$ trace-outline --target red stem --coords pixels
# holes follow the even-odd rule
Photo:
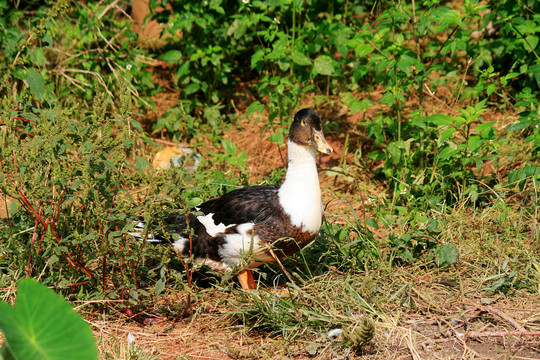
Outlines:
[[[35,222],[34,229],[31,241],[30,248],[28,252],[27,266],[26,273],[26,277],[30,277],[30,267],[31,259],[32,249],[34,245],[35,240],[37,236],[37,231],[38,221],[36,218]]]
[[[104,293],[108,292],[107,291],[106,280],[106,264],[107,264],[106,260],[105,241],[105,237],[104,235],[102,225],[100,220],[99,222],[99,228],[102,239],[103,252],[102,265],[102,284]]]
[[[35,219],[40,222],[46,232],[49,228],[48,220],[46,222],[29,202],[24,193],[21,189],[17,187],[13,180],[11,182],[15,187],[19,195],[23,205],[27,210],[33,214]],[[63,255],[67,261],[71,264],[73,268],[82,270],[88,276],[94,280],[94,276],[86,266],[78,261],[72,259],[73,253],[68,249]],[[56,239],[59,244],[62,239],[51,226],[51,232]]]

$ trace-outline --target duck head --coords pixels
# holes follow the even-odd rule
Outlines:
[[[332,152],[333,148],[329,145],[325,139],[323,131],[321,118],[314,110],[306,108],[299,111],[295,114],[294,119],[289,132],[289,140],[299,145],[315,147],[320,152],[328,154]]]

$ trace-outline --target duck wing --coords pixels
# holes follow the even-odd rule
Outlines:
[[[207,201],[194,208],[195,211],[201,212],[205,215],[212,214],[212,218],[215,225],[223,224],[227,226],[248,223],[267,223],[281,218],[282,212],[279,202],[278,192],[279,187],[275,185],[261,185],[241,188],[233,190],[219,197]]]

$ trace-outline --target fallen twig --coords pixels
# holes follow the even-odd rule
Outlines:
[[[493,315],[497,316],[502,319],[514,326],[519,332],[526,332],[528,331],[515,320],[506,314],[499,310],[490,306],[484,306],[483,309]]]
[[[497,337],[518,336],[540,336],[540,331],[533,332],[529,331],[513,331],[503,332],[489,331],[487,332],[471,332],[467,333],[468,338],[469,337]]]

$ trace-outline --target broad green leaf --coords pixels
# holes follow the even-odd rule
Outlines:
[[[496,84],[492,83],[490,83],[487,87],[486,92],[488,96],[492,94],[496,89]]]
[[[540,62],[538,62],[538,63],[530,67],[529,67],[527,72],[536,75],[540,74]]]
[[[381,103],[386,105],[391,106],[395,101],[395,96],[392,92],[388,91],[389,92],[384,93],[381,98]]]
[[[9,350],[15,359],[42,359],[49,360],[64,359],[93,360],[98,358],[97,351],[91,328],[71,307],[69,303],[64,300],[51,290],[32,279],[26,278],[19,282],[15,307],[11,307],[8,303],[0,302],[0,327],[4,334]]]
[[[484,139],[481,138],[481,137],[474,135],[476,136],[471,136],[468,141],[468,144],[470,151],[474,152],[480,148],[484,143]]]
[[[165,286],[165,282],[162,277],[156,282],[155,287],[155,291],[156,295],[158,295],[164,290]]]
[[[440,114],[436,114],[426,118],[426,121],[429,121],[435,125],[440,126],[446,125],[450,125],[454,123],[454,117],[449,116]]]
[[[178,70],[176,76],[177,74],[178,79],[181,79],[185,76],[189,74],[190,66],[190,61],[184,61],[180,66]]]
[[[390,143],[387,149],[390,155],[390,160],[392,160],[392,162],[396,164],[400,161],[402,153],[401,149],[394,143]]]
[[[376,229],[380,229],[379,228],[378,224],[376,220],[372,218],[367,218],[366,216],[366,223],[367,225]]]
[[[507,132],[519,130],[521,130],[528,127],[532,124],[532,121],[528,120],[523,120],[525,121],[520,121],[519,123],[515,123],[511,125],[507,128]]]
[[[189,84],[184,90],[187,96],[188,95],[192,94],[200,90],[200,84],[198,83],[191,83],[193,84]]]
[[[315,75],[319,74],[329,76],[336,74],[337,62],[329,56],[325,55],[321,55],[315,59],[313,66],[313,71]]]
[[[367,44],[359,44],[353,48],[357,57],[365,57],[370,54],[374,51],[374,49],[371,45]]]
[[[260,114],[262,114],[264,110],[265,107],[266,106],[258,101],[255,101],[249,106],[246,112],[246,116],[250,116],[253,112],[257,112]]]
[[[379,150],[376,150],[366,155],[369,158],[375,160],[382,160],[386,159],[386,155],[383,151]]]
[[[407,55],[403,55],[400,59],[397,64],[398,69],[402,71],[407,74],[410,74],[410,68],[418,63],[417,59]]]
[[[280,128],[277,133],[274,133],[270,134],[270,141],[279,145],[283,144],[284,142],[284,129],[282,128]]]
[[[30,55],[30,59],[33,64],[40,67],[44,65],[45,65],[46,61],[45,55],[43,49],[41,48],[35,48]]]
[[[252,69],[256,69],[259,71],[261,71],[262,66],[264,62],[265,52],[265,50],[261,48],[254,53],[251,58],[251,67]]]
[[[45,93],[45,86],[43,76],[39,72],[32,68],[30,68],[27,72],[26,81],[28,82],[31,92],[39,99],[43,99],[43,97]]]
[[[364,100],[353,99],[348,105],[349,108],[353,114],[359,111],[364,111],[366,110],[373,104],[370,99],[362,99]]]
[[[182,53],[178,50],[169,50],[160,57],[160,59],[169,63],[178,63],[182,62],[183,58]]]
[[[439,139],[439,144],[441,144],[445,141],[449,139],[456,130],[456,129],[452,127],[450,128],[449,128],[441,134],[440,138]]]
[[[496,122],[487,122],[479,125],[475,128],[475,132],[478,133],[482,133],[484,130],[492,128],[495,123]]]
[[[312,62],[310,58],[303,53],[297,50],[294,50],[292,55],[292,59],[294,63],[299,65],[304,66],[311,65]]]
[[[221,142],[224,149],[227,154],[231,155],[235,155],[237,152],[237,148],[235,144],[231,141],[226,139],[221,139]]]
[[[455,244],[449,243],[451,244],[445,244],[441,245],[435,250],[436,256],[436,262],[439,267],[446,267],[455,263],[459,262],[459,251]]]
[[[438,155],[439,159],[441,160],[445,160],[449,158],[455,154],[456,152],[457,151],[451,148],[452,147],[446,146]]]

